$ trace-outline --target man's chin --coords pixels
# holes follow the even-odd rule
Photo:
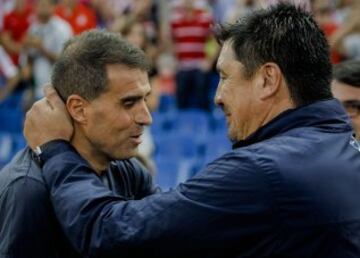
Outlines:
[[[130,159],[137,156],[138,154],[138,148],[136,148],[133,150],[125,152],[117,153],[115,155],[111,155],[112,160],[123,160]]]
[[[228,139],[233,143],[236,143],[238,141],[236,136],[230,131],[228,131],[227,134]]]

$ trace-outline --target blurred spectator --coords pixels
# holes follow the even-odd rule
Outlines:
[[[332,84],[332,89],[334,96],[340,100],[343,104],[348,114],[352,120],[352,124],[356,133],[356,138],[360,141],[360,60],[351,60],[339,64],[334,67],[334,78]]]
[[[53,64],[63,47],[63,45],[72,35],[72,30],[69,24],[60,18],[54,15],[54,12],[56,4],[56,0],[36,0],[36,20],[29,29],[25,42],[26,50],[27,48],[28,63],[32,68],[35,86],[35,97],[39,98],[43,96],[43,86],[50,81],[50,77]]]
[[[255,0],[236,0],[232,8],[228,9],[227,13],[226,14],[226,21],[230,23],[232,23],[234,22],[241,17],[245,16],[249,14],[255,10],[258,6],[257,1]]]
[[[336,2],[336,8],[334,16],[337,23],[340,24],[344,24],[346,21],[351,11],[352,6],[354,2],[354,0],[339,0],[337,1]],[[359,1],[357,0],[355,0],[355,1]]]
[[[175,83],[176,66],[176,62],[175,58],[171,55],[167,53],[162,53],[157,60],[156,64],[157,70],[157,75],[152,78],[152,82],[151,83],[153,88],[157,88],[160,94],[163,95],[174,95],[175,93],[176,81]]]
[[[320,27],[323,31],[327,39],[329,40],[334,34],[337,30],[339,26],[336,22],[335,18],[334,17],[334,6],[332,5],[331,4],[329,0],[314,0],[312,3],[312,10],[314,17],[314,18]],[[332,63],[339,63],[341,60],[341,55],[334,49],[332,49],[330,55],[331,53],[331,59]]]
[[[311,0],[258,0],[259,4],[262,8],[265,8],[272,5],[276,5],[280,3],[287,3],[292,4],[308,12],[312,11],[311,10],[311,3],[310,5]]]
[[[32,21],[32,10],[30,4],[28,4],[26,0],[15,0],[14,10],[5,15],[3,25],[3,29],[1,33],[1,39],[4,47],[11,57],[15,65],[19,65],[19,55],[21,51],[23,42],[26,32]]]
[[[20,78],[19,77],[18,70],[16,66],[13,63],[11,59],[1,45],[0,46],[0,102],[8,96],[13,90],[16,86]]]
[[[57,6],[55,12],[56,14],[67,21],[71,26],[73,30],[74,34],[78,34],[84,31],[91,29],[96,28],[97,24],[96,14],[95,14],[94,10],[76,0],[62,0]]]
[[[229,0],[225,1],[221,0],[207,0],[208,4],[211,8],[213,13],[213,18],[216,23],[224,24],[227,20],[227,16],[230,10],[234,9],[235,3],[236,0]]]
[[[360,59],[360,15],[359,17],[360,9],[360,0],[353,3],[351,12],[347,19],[345,23],[341,25],[337,32],[333,35],[330,42],[332,47],[338,51],[347,59]]]
[[[124,25],[128,20],[135,20],[143,24],[147,38],[153,43],[157,43],[160,36],[159,34],[158,7],[156,3],[151,0],[133,0],[124,10],[122,14],[116,14],[115,20],[111,26],[109,30],[115,31],[119,31]]]
[[[213,61],[206,56],[205,48],[207,40],[210,38],[211,32],[210,27],[212,23],[212,17],[210,12],[204,9],[197,9],[194,1],[188,0],[183,0],[182,5],[174,9],[171,15],[171,30],[173,41],[173,47],[177,58],[178,64],[176,79],[176,91],[178,107],[181,109],[193,107],[207,109],[208,107],[207,99],[208,93],[205,82],[206,80],[206,73],[211,69]]]
[[[122,1],[116,0],[90,0],[90,4],[94,9],[96,11],[98,23],[98,27],[105,28],[110,29],[108,30],[113,30],[112,27],[117,17],[121,17],[124,13],[126,9],[127,11],[131,5],[132,0],[120,0]]]
[[[0,31],[2,30],[3,26],[3,22],[5,14],[9,12],[13,9],[14,1],[12,0],[0,0]]]
[[[152,43],[150,38],[146,32],[145,25],[134,16],[124,15],[123,17],[121,26],[119,26],[119,30],[118,32],[130,42],[143,50],[146,54],[152,63],[156,60],[159,51]],[[153,69],[149,72],[151,76],[155,74],[154,63],[152,66]]]

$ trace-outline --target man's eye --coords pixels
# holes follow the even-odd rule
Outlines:
[[[135,101],[125,101],[123,105],[128,108],[132,107],[135,103]]]

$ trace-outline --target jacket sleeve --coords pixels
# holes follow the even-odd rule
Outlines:
[[[268,230],[269,221],[273,218],[271,208],[270,192],[264,179],[244,163],[243,168],[244,172],[239,173],[238,160],[232,164],[228,158],[220,159],[203,170],[200,175],[171,191],[152,195],[140,200],[124,201],[107,190],[89,166],[67,142],[54,142],[43,154],[43,176],[49,188],[52,201],[56,215],[68,237],[77,250],[87,257],[112,257],[134,255],[142,252],[147,255],[166,256],[186,254],[200,254],[221,252],[244,248],[247,237]],[[243,239],[243,245],[239,245]],[[238,250],[237,254],[242,253]]]

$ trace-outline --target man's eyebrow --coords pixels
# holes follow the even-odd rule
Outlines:
[[[136,94],[138,95],[133,95],[125,96],[119,100],[122,102],[131,101],[136,101],[141,99],[144,98],[144,95],[140,94]],[[148,97],[151,93],[151,91],[148,91],[145,96],[146,97]]]

